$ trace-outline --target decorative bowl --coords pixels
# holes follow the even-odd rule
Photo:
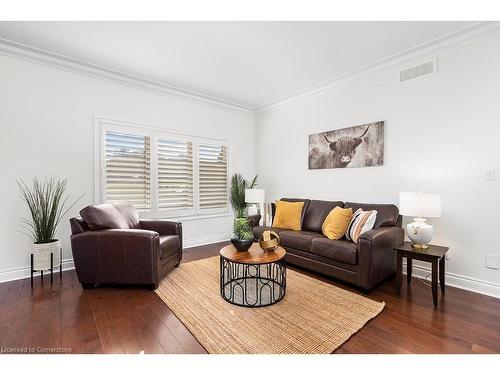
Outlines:
[[[271,252],[275,251],[278,246],[280,245],[280,239],[277,233],[273,231],[267,230],[269,231],[264,231],[260,237],[259,238],[259,247],[266,252]],[[267,237],[268,239],[265,238]]]
[[[252,246],[253,242],[253,239],[246,240],[236,239],[238,238],[233,238],[232,237],[231,242],[238,252],[239,251],[248,251],[248,249]]]

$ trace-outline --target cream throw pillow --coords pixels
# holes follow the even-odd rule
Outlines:
[[[357,244],[359,238],[361,234],[369,230],[373,229],[376,220],[377,212],[376,210],[364,211],[361,208],[356,211],[352,217],[351,221],[348,228],[346,232],[346,238]]]

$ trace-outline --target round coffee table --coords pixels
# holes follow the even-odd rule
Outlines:
[[[222,298],[231,303],[239,306],[250,307],[259,307],[268,306],[276,303],[284,298],[286,289],[286,266],[284,260],[286,252],[283,248],[279,247],[273,252],[269,253],[263,251],[256,242],[247,252],[240,252],[235,249],[233,245],[228,245],[220,250],[220,290]]]

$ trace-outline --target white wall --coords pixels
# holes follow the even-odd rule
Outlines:
[[[225,138],[230,141],[230,172],[238,171],[248,176],[255,174],[254,160],[254,115],[211,105],[152,93],[113,83],[8,57],[0,56],[0,187],[0,281],[26,276],[29,263],[30,240],[15,230],[20,228],[20,219],[28,214],[27,209],[19,197],[16,180],[20,178],[30,180],[35,176],[41,177],[50,176],[68,179],[69,194],[75,198],[83,193],[88,193],[62,222],[58,234],[64,249],[64,259],[72,259],[69,241],[70,232],[68,218],[77,214],[82,207],[94,201],[93,116],[101,115],[116,119]],[[198,244],[226,239],[232,228],[232,219],[230,215],[223,217],[183,222],[186,245]]]
[[[451,250],[448,266],[448,283],[500,296],[500,270],[485,269],[484,253],[500,254],[500,232],[498,228],[498,214],[500,207],[500,192],[498,182],[483,182],[484,168],[495,168],[500,177],[500,41],[498,35],[438,53],[439,74],[402,84],[398,83],[400,67],[376,73],[356,83],[282,107],[272,112],[258,115],[256,121],[256,147],[257,169],[268,200],[284,197],[304,197],[320,199],[335,199],[365,202],[398,203],[398,192],[419,190],[443,194],[443,218],[431,220],[436,232],[433,243],[450,246]],[[380,167],[320,170],[307,170],[308,134],[367,123],[376,120],[385,120],[385,165]]]

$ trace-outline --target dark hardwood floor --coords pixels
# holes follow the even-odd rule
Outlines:
[[[28,279],[0,284],[0,347],[4,353],[14,348],[38,352],[44,348],[61,352],[69,350],[73,353],[185,353],[205,353],[204,349],[164,303],[151,291],[135,288],[103,287],[92,290],[82,290],[74,271],[63,272],[62,280],[56,277],[52,286],[47,276],[42,284],[37,277],[33,290]],[[335,353],[500,353],[500,300],[447,286],[446,296],[440,295],[440,306],[434,310],[430,288],[418,279],[414,279],[409,290],[404,282],[401,296],[395,295],[394,280],[388,280],[366,296],[386,303],[384,311],[338,349]],[[189,249],[184,254],[184,262],[216,255],[224,243]],[[356,292],[352,287],[316,275],[315,277]]]

